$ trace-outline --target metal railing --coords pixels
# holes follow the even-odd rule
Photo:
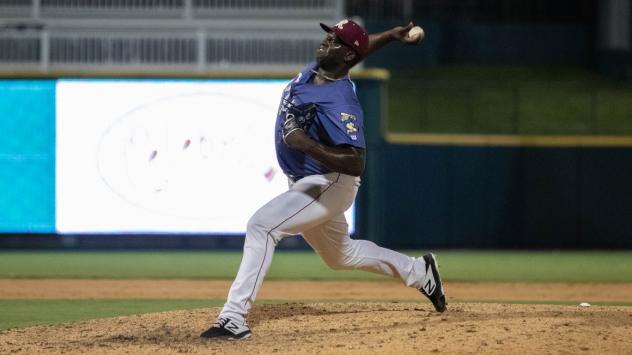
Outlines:
[[[300,63],[304,64],[312,60],[316,49],[322,36],[316,36],[300,38],[296,38],[291,35],[280,36],[278,35],[261,35],[256,38],[247,37],[237,38],[226,38],[215,34],[206,40],[206,63],[214,67],[219,66],[225,66],[229,63],[236,63],[240,65],[267,65],[286,62],[291,63]]]
[[[236,1],[214,0],[34,0],[27,2],[0,0],[0,71],[10,71],[16,69],[41,72],[60,71],[86,72],[121,71],[151,72],[163,70],[186,73],[213,70],[296,70],[312,60],[319,42],[324,37],[317,22],[332,22],[344,17],[342,0],[240,0]]]
[[[218,17],[228,16],[233,17],[272,17],[289,19],[294,18],[322,18],[339,19],[343,17],[344,11],[344,0],[230,0],[193,0],[192,8],[193,16],[197,18]]]
[[[0,0],[0,19],[11,18],[30,18],[33,14],[33,4],[29,2],[16,0]]]
[[[244,35],[233,35],[229,32],[207,31],[197,31],[139,33],[131,32],[106,32],[82,33],[45,31],[18,35],[8,35],[0,33],[0,69],[17,69],[43,72],[52,71],[93,72],[110,71],[143,71],[166,70],[170,72],[198,72],[210,70],[223,70],[236,69],[297,70],[312,60],[322,34],[317,30],[299,37],[292,33],[281,33],[270,31]]]
[[[92,66],[119,66],[121,70],[146,69],[146,66],[157,65],[169,66],[171,71],[221,69],[248,66],[255,68],[259,66],[275,66],[279,69],[293,69],[297,66],[301,66],[312,60],[314,50],[321,38],[281,38],[276,34],[260,34],[256,37],[230,37],[219,34],[199,33],[175,35],[166,33],[142,34],[100,34],[96,35],[56,34],[48,36],[48,59],[47,68],[65,70],[72,68],[76,70],[88,69]],[[30,61],[37,61],[35,56],[40,52],[33,52],[32,44],[24,54],[29,54]]]
[[[158,33],[156,34],[139,36],[129,34],[125,36],[118,35],[114,36],[65,36],[55,35],[50,38],[50,65],[63,64],[139,64],[195,64],[197,56],[197,44],[195,39],[188,36],[176,37]]]
[[[26,1],[0,0],[0,18],[29,18],[34,19],[57,18],[206,18],[236,17],[241,18],[252,17],[256,18],[271,17],[288,19],[294,17],[307,18],[332,17],[341,18],[344,13],[344,0],[124,0],[36,0]]]
[[[26,36],[0,36],[0,63],[12,63],[16,65],[21,64],[23,65],[31,63],[40,63],[41,52],[40,39],[38,35],[28,35]]]

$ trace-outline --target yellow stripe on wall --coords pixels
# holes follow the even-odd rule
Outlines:
[[[495,135],[473,134],[432,134],[410,133],[387,133],[385,137],[387,142],[397,144],[420,144],[443,145],[486,146],[515,146],[538,147],[632,147],[632,136],[572,136],[518,135]]]
[[[88,71],[56,70],[48,72],[40,72],[29,70],[0,70],[0,79],[11,79],[40,78],[53,79],[70,77],[71,78],[147,78],[206,79],[291,79],[304,68],[299,66],[296,70],[275,70],[266,71],[254,70],[211,70],[199,72],[171,71],[166,70],[154,71],[150,70],[144,71],[137,71],[138,69],[119,71],[114,70]],[[353,69],[350,73],[351,80],[360,79],[386,81],[390,79],[390,71],[379,68],[363,68],[361,69]]]

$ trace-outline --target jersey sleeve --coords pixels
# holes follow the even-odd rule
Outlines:
[[[364,149],[366,146],[364,135],[363,113],[359,107],[346,106],[338,109],[331,109],[323,112],[319,112],[319,120],[326,136],[327,136],[330,144],[335,145],[348,145]]]

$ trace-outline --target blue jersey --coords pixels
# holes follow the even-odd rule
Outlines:
[[[289,83],[284,90],[278,112],[275,129],[275,139],[277,158],[280,166],[287,176],[295,178],[318,174],[324,174],[332,172],[320,162],[303,152],[289,148],[283,141],[281,127],[287,110],[299,110],[306,107],[310,107],[316,111],[314,117],[305,123],[304,130],[309,137],[327,146],[348,145],[364,149],[366,145],[364,137],[363,118],[363,113],[355,92],[355,86],[348,76],[333,82],[321,85],[313,85],[313,70],[317,70],[317,63],[311,63]]]

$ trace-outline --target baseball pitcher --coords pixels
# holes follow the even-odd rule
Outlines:
[[[230,289],[227,300],[216,321],[201,337],[217,339],[245,339],[252,335],[246,319],[271,263],[276,244],[287,236],[300,234],[322,259],[333,269],[358,269],[398,278],[407,286],[415,288],[428,297],[438,312],[446,311],[445,295],[435,256],[430,254],[415,258],[381,247],[370,241],[351,239],[348,234],[348,226],[343,213],[350,207],[356,196],[365,163],[365,147],[363,112],[348,73],[353,66],[375,51],[395,40],[414,45],[420,41],[419,34],[411,36],[412,23],[405,27],[397,27],[378,34],[368,35],[355,21],[343,20],[334,26],[320,25],[327,34],[317,50],[315,62],[310,64],[292,80],[283,91],[276,122],[275,141],[278,161],[289,181],[288,191],[276,197],[260,208],[248,222],[242,261],[237,275]]]

